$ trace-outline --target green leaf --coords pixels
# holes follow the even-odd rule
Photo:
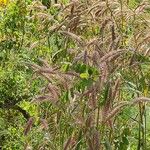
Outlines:
[[[89,74],[87,73],[82,73],[81,72],[80,77],[84,79],[88,79],[89,78]]]
[[[79,131],[79,132],[77,145],[75,149],[76,150],[80,150],[81,143],[82,137],[82,130]]]
[[[111,145],[108,139],[107,138],[104,144],[106,149],[107,150],[112,150]]]

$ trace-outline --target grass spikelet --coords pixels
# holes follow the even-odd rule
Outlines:
[[[100,69],[102,73],[101,72],[100,81],[100,87],[102,88],[104,83],[107,81],[108,73],[108,67],[106,63],[105,62],[100,64]]]
[[[40,119],[42,127],[43,128],[46,130],[48,130],[48,123],[46,119]]]
[[[31,50],[35,48],[40,44],[38,43],[40,42],[36,41],[32,43],[30,47],[30,51]]]
[[[75,33],[68,32],[70,31],[58,31],[61,33],[68,36],[79,43],[80,46],[84,46],[85,44],[84,40],[79,36],[74,34]]]
[[[116,51],[111,51],[102,57],[100,60],[101,63],[107,61],[111,61],[111,59],[112,59],[117,56],[118,56],[127,51],[128,50],[118,50]]]
[[[101,35],[102,35],[104,30],[106,26],[106,25],[112,20],[109,18],[104,21],[102,23],[100,31],[101,31]]]
[[[49,65],[47,61],[40,58],[39,57],[39,62],[40,60],[43,64],[45,68],[46,66],[48,69]]]
[[[34,103],[42,103],[40,102],[48,101],[50,99],[50,95],[45,95],[41,96],[38,96],[34,99],[31,101]]]
[[[38,96],[31,101],[33,103],[37,103],[50,102],[53,104],[56,104],[58,101],[58,96],[56,92],[55,91],[55,95],[54,95],[51,93],[46,94],[39,96]]]
[[[96,130],[95,130],[93,135],[94,145],[94,150],[100,150],[100,136],[98,131]]]
[[[142,102],[150,102],[150,98],[144,97],[138,97],[140,98],[135,98],[133,101],[129,102],[126,101],[122,102],[116,106],[110,111],[109,112],[107,117],[105,118],[104,123],[108,121],[121,111],[123,107],[130,105],[134,105]]]
[[[111,96],[113,100],[114,98],[115,100],[116,94],[117,94],[120,82],[120,78],[118,78],[115,82],[115,84],[113,88]]]
[[[135,10],[135,14],[138,15],[142,13],[144,12],[142,11],[144,11],[146,7],[150,6],[150,4],[146,2],[142,2]]]
[[[43,5],[40,1],[33,1],[31,5],[30,4],[30,9],[38,10],[39,11],[43,11],[47,9],[47,7]]]
[[[143,102],[148,102],[149,103],[150,102],[150,98],[144,97],[137,97],[139,98],[135,98],[131,103],[131,105],[137,104]]]
[[[37,72],[45,73],[52,74],[56,74],[56,72],[51,69],[53,68],[49,68],[41,67]]]
[[[71,144],[72,140],[72,137],[70,137],[66,142],[64,146],[64,150],[67,150],[68,149],[70,144]]]
[[[94,150],[93,146],[92,141],[89,136],[88,138],[87,136],[87,141],[89,149],[90,150]]]
[[[108,114],[102,122],[105,123],[111,119],[115,116],[117,115],[115,114],[118,114],[122,109],[124,107],[130,104],[128,103],[130,102],[123,101],[125,102],[123,102],[119,104],[114,108],[107,113]]]
[[[30,131],[32,126],[34,122],[34,117],[30,117],[28,121],[24,130],[24,135],[26,136],[29,132]]]
[[[59,92],[57,91],[59,91],[57,87],[49,83],[47,89],[48,87],[49,92],[51,92],[51,94],[54,98],[56,100],[60,99],[59,98]]]

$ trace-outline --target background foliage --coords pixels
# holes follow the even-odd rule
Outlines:
[[[110,150],[130,150],[150,149],[150,128],[149,124],[150,118],[149,110],[150,94],[150,22],[150,5],[149,1],[129,0],[99,0],[69,1],[65,0],[55,1],[46,0],[38,1],[24,0],[4,1],[0,0],[0,148],[6,150],[24,150],[34,149],[43,150],[47,149],[66,150],[99,150],[103,149]]]

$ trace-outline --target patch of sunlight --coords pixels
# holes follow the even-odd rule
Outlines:
[[[0,0],[0,7],[4,7],[8,4],[9,0]]]

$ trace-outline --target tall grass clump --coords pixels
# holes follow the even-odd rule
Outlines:
[[[37,75],[43,77],[47,82],[41,94],[35,98],[32,102],[39,104],[45,119],[47,120],[47,133],[50,139],[47,141],[50,147],[67,150],[67,149],[82,150],[87,149],[91,150],[112,149],[146,149],[150,148],[148,136],[149,127],[147,125],[147,115],[148,104],[150,100],[149,96],[149,78],[150,80],[149,72],[150,38],[149,9],[150,3],[147,1],[143,1],[133,8],[128,1],[90,0],[85,1],[72,1],[66,5],[60,2],[51,6],[43,12],[34,12],[30,18],[44,22],[38,26],[38,30],[46,31],[43,35],[43,43],[52,50],[49,59],[45,60],[40,59],[41,65],[37,65],[32,63],[29,64],[33,69]],[[34,9],[42,4],[37,2],[30,7]],[[136,135],[134,131],[139,132]],[[47,145],[43,143],[42,147]]]
[[[51,142],[49,146],[64,150],[71,149],[79,150],[83,149],[98,150],[106,148],[107,149],[146,149],[150,146],[148,140],[147,112],[149,99],[149,61],[149,45],[150,39],[149,30],[149,9],[150,3],[144,0],[133,9],[128,2],[123,0],[117,1],[96,1],[92,0],[83,2],[77,1],[73,1],[65,5],[59,2],[50,6],[50,8],[43,13],[37,13],[33,14],[32,18],[42,19],[44,23],[39,25],[39,30],[46,28],[45,41],[51,50],[51,56],[47,61],[40,60],[42,65],[30,64],[37,74],[46,79],[47,83],[42,93],[32,101],[41,105],[47,104],[47,106],[39,109],[44,109],[45,117],[48,126],[47,133],[49,134]],[[53,47],[52,40],[56,40]],[[134,131],[138,132],[137,136]],[[52,10],[57,12],[52,13]]]

